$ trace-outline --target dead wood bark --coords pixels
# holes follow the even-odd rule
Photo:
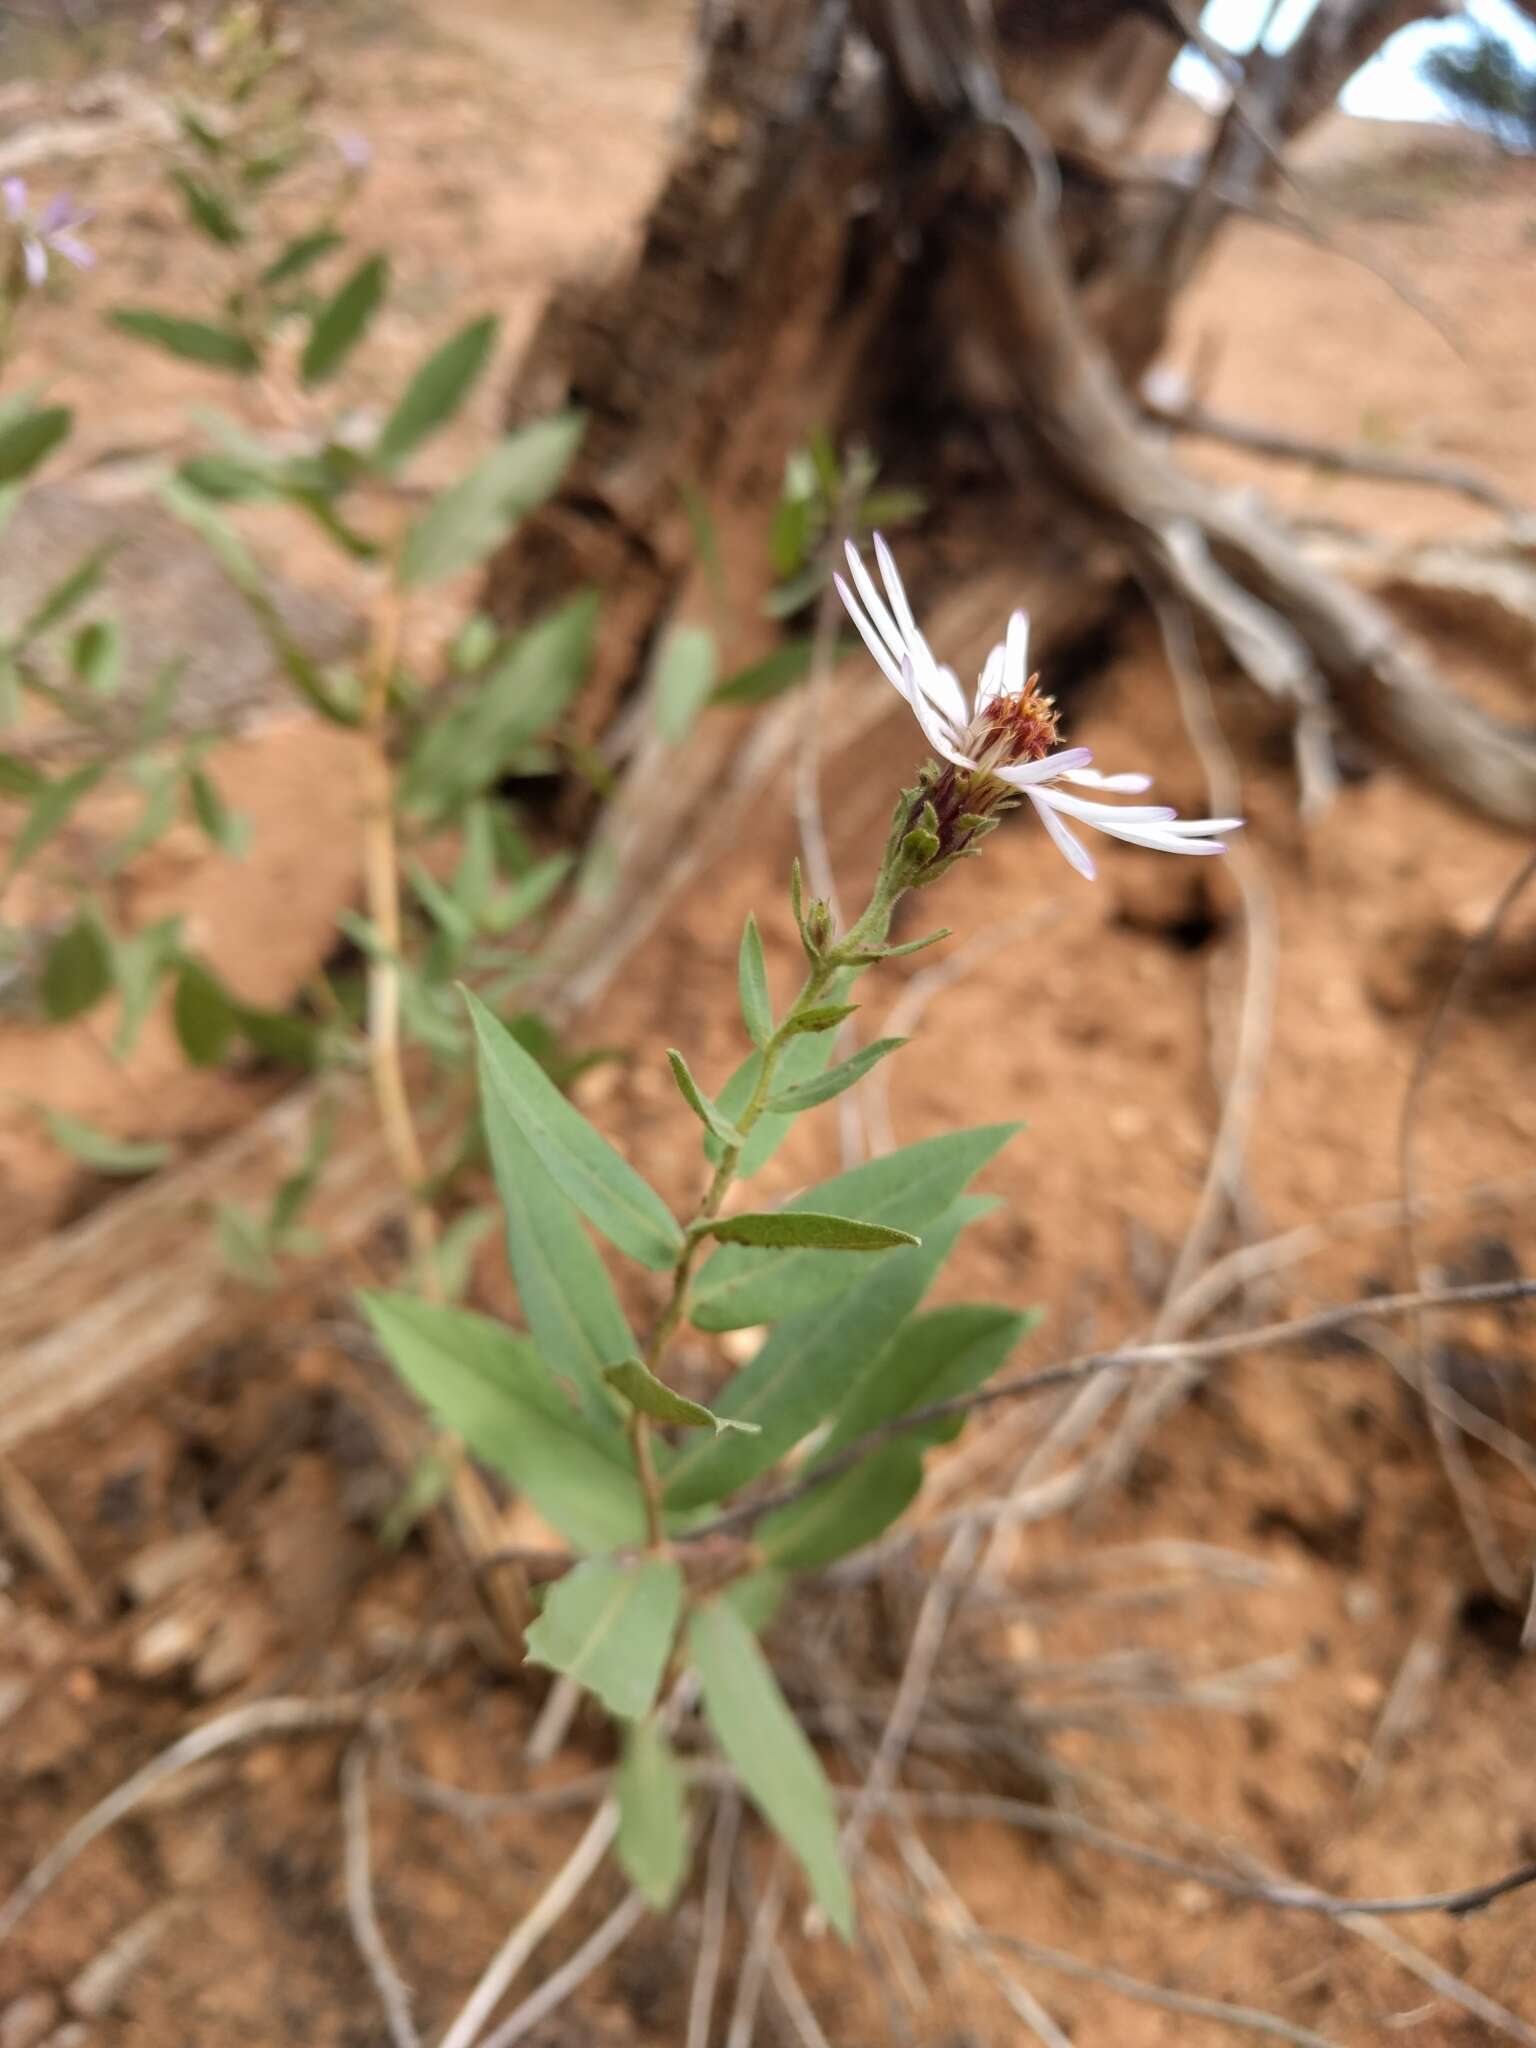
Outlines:
[[[685,140],[626,277],[563,294],[547,314],[513,389],[514,417],[568,401],[589,409],[590,435],[565,490],[493,567],[490,602],[509,619],[586,582],[605,591],[607,630],[582,711],[587,737],[614,733],[659,630],[681,612],[711,619],[735,660],[761,652],[762,537],[787,454],[814,426],[873,448],[891,478],[927,494],[915,577],[949,581],[1007,561],[1019,600],[1038,613],[1044,652],[1094,620],[1128,570],[1172,585],[1244,670],[1294,707],[1308,796],[1327,793],[1333,725],[1347,723],[1458,801],[1518,830],[1536,830],[1536,740],[1457,699],[1383,605],[1320,567],[1262,512],[1185,474],[1145,429],[1128,394],[1164,343],[1176,297],[1206,258],[1235,203],[1265,204],[1283,146],[1331,103],[1349,74],[1408,18],[1445,11],[1441,0],[1324,0],[1290,51],[1257,57],[1191,188],[1135,177],[1131,151],[1182,40],[1170,9],[1141,0],[852,0],[713,0]],[[706,719],[683,759],[660,759],[639,721],[621,874],[605,914],[611,929],[642,906],[647,877],[715,802],[747,721]],[[696,568],[684,494],[694,490],[714,512],[731,587],[729,617],[708,600]]]

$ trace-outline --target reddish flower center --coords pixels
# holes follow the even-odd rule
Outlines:
[[[1053,699],[1039,692],[1037,675],[1031,676],[1020,694],[993,699],[978,722],[982,730],[976,757],[987,767],[1042,760],[1058,743],[1058,718]]]

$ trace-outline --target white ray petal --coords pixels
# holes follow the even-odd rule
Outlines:
[[[833,581],[840,597],[867,648],[889,680],[911,702],[908,686],[903,677],[899,659],[893,656],[873,627],[842,577],[834,571]]]
[[[1021,611],[1015,611],[1010,617],[1005,648],[1004,693],[1012,697],[1021,693],[1027,681],[1029,626],[1027,615]]]
[[[1068,815],[1094,827],[1130,824],[1140,825],[1155,824],[1162,826],[1170,825],[1178,818],[1173,806],[1157,805],[1114,805],[1071,795],[1064,790],[1050,789],[1042,792],[1044,799]]]
[[[1092,880],[1096,877],[1096,867],[1090,854],[1067,825],[1042,798],[1039,792],[1032,790],[1028,792],[1039,817],[1059,849],[1075,869],[1087,879]]]
[[[873,547],[891,607],[903,636],[908,638],[920,636],[893,556],[882,535],[876,532],[873,536]]]
[[[845,541],[845,553],[855,587],[871,621],[898,663],[906,651],[906,644],[853,543]]]
[[[1132,772],[1105,774],[1093,769],[1065,771],[1065,779],[1083,787],[1118,793],[1141,793],[1152,786],[1153,778],[1149,775]]]
[[[912,665],[919,687],[959,732],[963,732],[970,721],[965,695],[957,677],[951,669],[939,666],[929,655],[926,667],[914,657]],[[917,635],[919,644],[926,654],[926,644]]]
[[[1038,761],[999,767],[992,771],[1000,779],[1020,788],[1050,783],[1060,776],[1091,760],[1091,750],[1085,747],[1061,750]]]
[[[975,708],[978,718],[1001,692],[1005,670],[1005,650],[1002,644],[998,644],[991,650],[980,676],[976,693]]]
[[[954,765],[973,771],[976,765],[963,750],[962,735],[955,731],[951,723],[925,694],[918,684],[909,655],[904,659],[905,691],[926,738],[935,751]]]

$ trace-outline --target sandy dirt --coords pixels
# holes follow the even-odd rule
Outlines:
[[[1417,1402],[1378,1353],[1339,1342],[1227,1367],[1158,1431],[1126,1486],[1022,1534],[1008,1607],[960,1628],[940,1677],[990,1688],[989,1761],[915,1763],[912,1781],[1027,1794],[1057,1768],[1077,1773],[1064,1802],[1178,1853],[1235,1845],[1287,1877],[1366,1896],[1470,1884],[1536,1854],[1536,1666],[1519,1654],[1520,1617],[1486,1594]],[[493,1675],[469,1646],[462,1586],[438,1548],[382,1556],[368,1534],[394,1489],[386,1396],[342,1330],[337,1298],[264,1313],[253,1337],[26,1449],[20,1462],[80,1555],[104,1612],[83,1624],[14,1534],[0,1538],[0,1888],[116,1780],[210,1710],[261,1691],[387,1687],[402,1762],[463,1788],[509,1792],[539,1685]],[[1245,926],[1231,876],[1106,846],[1099,885],[1082,885],[1024,819],[914,908],[904,936],[944,922],[957,939],[869,986],[868,1031],[933,962],[975,948],[929,1000],[884,1106],[897,1142],[1007,1115],[1029,1123],[985,1182],[1005,1205],[972,1231],[942,1291],[1047,1308],[1019,1364],[1145,1331],[1205,1174],[1227,1072]],[[1210,405],[1318,437],[1456,457],[1536,502],[1536,368],[1528,344],[1536,169],[1399,156],[1363,139],[1318,170],[1340,241],[1413,284],[1455,330],[1460,351],[1359,263],[1256,226],[1238,230],[1188,304],[1175,357],[1211,360]],[[416,355],[451,307],[502,306],[509,358],[554,274],[621,254],[661,161],[682,65],[672,9],[540,4],[359,17],[345,39],[337,122],[376,136],[379,224],[410,207],[415,287],[392,342]],[[1385,768],[1352,782],[1328,818],[1302,827],[1284,739],[1268,709],[1220,678],[1215,693],[1242,775],[1248,873],[1271,905],[1280,974],[1244,1189],[1244,1229],[1257,1239],[1395,1195],[1402,1093],[1441,985],[1524,852]],[[345,1927],[335,1735],[262,1746],[210,1767],[93,1849],[0,1951],[0,2043],[35,2042],[92,1997],[80,1973],[127,1929],[146,1930],[146,1959],[84,2024],[89,2047],[381,2040],[375,2003]],[[1265,2008],[1336,2043],[1462,2048],[1504,2037],[1351,1929],[1240,1903],[1024,1833],[968,1821],[925,1830],[976,1917],[990,1928],[1198,1995]],[[758,910],[781,991],[796,971],[782,881],[796,846],[786,791],[705,887],[674,908],[591,1028],[635,1056],[588,1079],[583,1106],[682,1201],[696,1167],[661,1055],[680,1042],[708,1086],[739,1056],[722,991],[745,910]],[[1422,1099],[1417,1181],[1446,1203],[1420,1232],[1424,1269],[1454,1280],[1504,1277],[1532,1265],[1534,903],[1526,899],[1460,1013]],[[310,729],[276,721],[227,762],[260,826],[241,870],[188,850],[155,901],[194,903],[223,969],[253,996],[301,979],[355,877],[331,861],[355,796]],[[373,1846],[383,1924],[430,2034],[580,1828],[581,1813],[448,1816],[408,1795],[376,1769]],[[1022,2036],[983,1981],[908,1929],[930,2004],[907,2037],[881,1991],[901,1979],[879,1914],[857,1955],[797,1940],[794,1958],[831,2042],[1008,2043]],[[65,1108],[179,1136],[241,1115],[243,1084],[181,1077],[167,1043],[145,1046],[131,1108],[91,1042],[6,1031],[0,1061]],[[1102,765],[1149,767],[1181,810],[1206,808],[1201,774],[1150,631],[1136,623],[1067,709]],[[698,1889],[671,1924],[652,1924],[533,2040],[681,2043],[698,1926]],[[1360,521],[1403,540],[1478,524],[1453,497],[1329,480],[1191,443],[1187,459],[1314,519]],[[1397,1921],[1394,1934],[1536,2028],[1536,1912],[1525,1893],[1474,1918]],[[839,885],[853,903],[916,749],[894,717],[853,756],[828,749],[824,796]],[[1453,1386],[1496,1427],[1536,1437],[1534,1319],[1484,1311],[1441,1330]],[[1231,2028],[1134,2003],[1033,1962],[1013,1965],[1080,2048],[1167,2048],[1233,2039]],[[1262,1318],[1407,1281],[1397,1234],[1341,1230],[1243,1305]],[[44,1232],[72,1197],[19,1121],[3,1138],[8,1228]],[[159,198],[103,178],[91,195],[147,282],[166,240]],[[1023,1441],[1003,1419],[973,1430],[945,1505],[1009,1486]],[[1503,1542],[1528,1555],[1536,1522],[1530,1485],[1507,1460],[1475,1454]],[[824,1115],[763,1176],[781,1191],[837,1165],[836,1120]],[[106,362],[61,309],[38,341],[82,398]],[[1454,672],[1529,712],[1531,674],[1443,645]],[[186,382],[145,369],[134,435],[175,434]],[[890,1685],[891,1642],[878,1629],[830,1689]],[[542,1960],[550,1967],[620,1896],[609,1876]],[[605,1761],[602,1734],[583,1725],[547,1783]],[[462,453],[495,417],[491,388],[456,443]],[[182,1577],[168,1543],[201,1543]]]

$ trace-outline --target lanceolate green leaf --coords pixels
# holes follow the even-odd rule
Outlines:
[[[881,1060],[907,1043],[905,1038],[888,1038],[874,1042],[813,1080],[783,1089],[770,1098],[770,1108],[778,1113],[795,1114],[830,1100],[853,1085]]]
[[[627,1730],[622,1762],[614,1782],[620,1817],[614,1852],[630,1881],[655,1910],[666,1910],[672,1903],[687,1871],[688,1851],[685,1778],[666,1735],[654,1717],[647,1716]]]
[[[108,315],[110,323],[120,331],[157,347],[182,360],[243,375],[255,372],[260,366],[260,358],[250,340],[237,330],[144,309],[119,309]]]
[[[573,1209],[491,1086],[481,1077],[483,1116],[496,1184],[506,1220],[508,1253],[522,1311],[544,1363],[576,1385],[585,1410],[596,1421],[616,1424],[612,1402],[602,1383],[603,1369],[631,1353],[635,1343],[600,1258]]]
[[[81,1120],[46,1107],[42,1112],[50,1135],[56,1144],[93,1171],[105,1175],[130,1177],[149,1173],[166,1164],[173,1155],[173,1146],[163,1142],[130,1140],[114,1137]]]
[[[840,1853],[833,1797],[818,1759],[788,1707],[756,1639],[727,1602],[709,1600],[694,1612],[688,1631],[689,1659],[699,1678],[706,1716],[718,1742],[752,1800],[800,1861],[818,1903],[844,1939],[852,1939],[853,1897]]]
[[[477,565],[507,537],[519,519],[545,499],[556,488],[581,438],[584,422],[580,413],[568,412],[535,422],[510,436],[463,479],[438,497],[407,536],[398,571],[403,584],[414,586],[445,578]]]
[[[639,1719],[653,1707],[681,1614],[683,1585],[681,1568],[671,1559],[648,1558],[625,1561],[596,1557],[576,1566],[551,1588],[540,1616],[530,1627],[526,1637],[528,1660],[562,1672],[593,1693],[612,1714],[625,1719]]]
[[[892,1250],[921,1242],[914,1234],[884,1225],[827,1214],[785,1208],[779,1211],[749,1212],[709,1220],[706,1231],[722,1242],[761,1248],[801,1247],[829,1251],[871,1252]]]
[[[713,685],[716,662],[715,639],[707,627],[681,622],[666,629],[656,653],[653,678],[655,717],[658,731],[669,744],[678,745],[686,738]]]
[[[595,1227],[638,1262],[659,1270],[674,1264],[684,1244],[681,1229],[661,1199],[555,1087],[540,1066],[472,993],[465,993],[480,1048],[480,1074],[484,1102],[513,1121],[550,1175]]]
[[[596,1425],[577,1409],[532,1346],[500,1324],[469,1312],[438,1307],[406,1294],[369,1293],[361,1297],[362,1308],[397,1371],[440,1424],[462,1438],[476,1456],[501,1470],[527,1495],[537,1510],[578,1550],[609,1551],[644,1541],[645,1517],[628,1447],[620,1431]]]
[[[669,1049],[667,1056],[676,1085],[691,1109],[715,1139],[726,1147],[743,1143],[741,1135],[699,1088],[682,1054],[675,1049]]]
[[[761,1435],[691,1443],[680,1450],[667,1477],[665,1492],[668,1508],[681,1512],[723,1499],[774,1464],[814,1428],[834,1414],[919,1303],[947,1257],[961,1228],[986,1205],[968,1198],[926,1229],[923,1244],[860,1264],[864,1282],[779,1323],[756,1354],[715,1399],[715,1407],[725,1418],[759,1423]]]
[[[833,1041],[825,1030],[792,1035],[779,1054],[775,1072],[775,1086],[787,1087],[812,1078],[822,1071],[833,1054]],[[760,1170],[787,1136],[794,1117],[768,1112],[760,1115],[749,1134],[737,1168],[738,1179],[747,1179]],[[762,1053],[755,1050],[733,1073],[715,1100],[722,1114],[735,1121],[753,1097],[761,1070]],[[706,1140],[706,1154],[716,1164],[720,1155],[717,1141]],[[839,977],[829,993],[840,996],[852,977]],[[838,1013],[829,1020],[835,1023],[848,1009],[839,1003],[829,1006]]]
[[[851,1215],[901,1230],[918,1232],[952,1203],[967,1183],[1020,1127],[1002,1124],[946,1134],[882,1156],[796,1196],[781,1213],[820,1211]],[[726,1244],[706,1262],[694,1286],[690,1315],[699,1328],[721,1330],[771,1322],[831,1295],[862,1275],[856,1256],[789,1248],[767,1253]]]
[[[188,1059],[197,1066],[213,1066],[223,1058],[237,1029],[238,1019],[235,1005],[217,978],[197,961],[187,960],[180,969],[173,998],[173,1020],[179,1042]]]
[[[0,485],[6,485],[26,476],[69,434],[73,415],[68,408],[50,407],[24,411],[0,424]]]
[[[912,1318],[857,1379],[841,1405],[809,1471],[870,1430],[918,1406],[971,1392],[992,1377],[1035,1319],[1031,1314],[991,1306],[947,1306]],[[824,1487],[760,1522],[754,1535],[773,1564],[796,1569],[816,1568],[876,1538],[903,1512],[920,1489],[924,1451],[958,1434],[964,1418],[955,1416],[922,1425],[876,1452]]]
[[[536,621],[477,679],[466,703],[429,722],[407,758],[401,789],[404,807],[436,816],[454,812],[497,779],[509,763],[528,743],[547,733],[563,712],[586,672],[597,615],[597,597],[584,592]]]
[[[106,994],[112,983],[112,962],[106,937],[95,917],[85,913],[76,919],[51,945],[43,963],[39,991],[44,1012],[52,1022],[67,1021],[87,1012]]]
[[[374,454],[384,467],[394,467],[455,416],[488,363],[498,333],[499,321],[489,316],[471,322],[433,353],[417,372],[381,433]]]
[[[603,1378],[635,1410],[662,1423],[686,1427],[711,1429],[716,1434],[733,1430],[756,1434],[757,1426],[720,1417],[707,1408],[687,1398],[654,1376],[637,1357],[606,1369]]]
[[[765,1045],[773,1030],[773,1013],[762,941],[755,917],[749,911],[740,944],[738,963],[738,986],[743,1019],[752,1042],[760,1048]]]
[[[62,827],[77,805],[105,774],[105,763],[94,763],[83,767],[43,785],[33,799],[26,820],[12,848],[1,887],[26,865]]]
[[[363,335],[383,302],[388,282],[388,261],[382,254],[366,259],[316,314],[300,363],[301,378],[308,387],[322,382],[337,372]]]

